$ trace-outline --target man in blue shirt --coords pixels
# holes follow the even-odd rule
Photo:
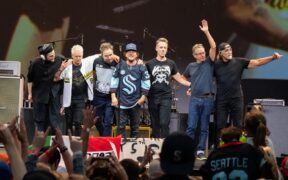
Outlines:
[[[189,105],[188,126],[186,132],[189,136],[195,139],[195,133],[199,121],[201,132],[200,130],[199,142],[197,148],[197,159],[202,160],[206,159],[204,152],[206,142],[208,133],[210,116],[214,106],[214,98],[215,90],[213,82],[213,75],[214,61],[216,54],[216,44],[209,32],[208,26],[208,22],[206,20],[202,20],[202,26],[200,26],[201,31],[203,31],[207,38],[210,46],[209,55],[206,59],[205,47],[201,44],[195,44],[192,48],[192,53],[196,61],[189,64],[183,74],[184,77],[189,78],[191,85],[191,95]]]

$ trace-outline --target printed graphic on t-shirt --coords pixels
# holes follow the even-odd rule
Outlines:
[[[152,72],[152,76],[155,77],[154,82],[153,80],[152,84],[159,83],[163,83],[163,82],[167,84],[168,86],[169,84],[169,79],[168,79],[171,73],[171,70],[169,66],[167,65],[161,66],[157,66],[157,65],[153,68]]]
[[[110,90],[110,86],[112,74],[113,74],[114,68],[109,69],[101,68],[96,67],[97,78],[95,88],[97,91],[105,94],[109,94]]]

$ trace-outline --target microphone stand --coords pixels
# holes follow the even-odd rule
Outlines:
[[[62,42],[66,41],[75,40],[81,39],[81,45],[85,44],[84,43],[84,36],[82,33],[80,34],[79,35],[75,37],[71,37],[64,39],[57,40],[48,42],[45,43],[53,44],[51,45],[55,46],[55,43]]]

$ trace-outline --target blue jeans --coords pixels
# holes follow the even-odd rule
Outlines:
[[[207,139],[209,128],[210,115],[213,110],[214,106],[214,100],[212,96],[210,97],[205,97],[201,98],[193,97],[190,98],[189,106],[188,123],[187,121],[188,128],[187,126],[186,133],[193,139],[195,139],[195,134],[197,127],[199,121],[200,123],[200,130],[199,141],[197,146],[197,150],[204,150]]]
[[[114,115],[113,108],[111,105],[111,99],[104,98],[98,97],[94,97],[93,105],[96,107],[96,116],[98,116],[97,123],[96,121],[96,126],[100,136],[111,136],[112,134],[112,126]]]

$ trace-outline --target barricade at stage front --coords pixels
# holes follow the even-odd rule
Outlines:
[[[98,157],[109,156],[113,151],[119,160],[125,159],[129,158],[140,162],[142,159],[144,154],[145,148],[145,146],[149,147],[150,145],[151,149],[155,152],[154,158],[160,157],[159,156],[159,154],[161,150],[163,141],[165,139],[153,138],[127,138],[125,142],[122,142],[122,140],[121,136],[115,137],[92,137],[92,135],[89,139],[88,148],[87,152],[88,156]],[[67,136],[63,136],[63,138],[64,142],[71,154],[72,154],[72,152],[70,148],[70,144],[69,137]],[[53,136],[48,136],[46,142],[46,146],[47,146],[51,145]]]

